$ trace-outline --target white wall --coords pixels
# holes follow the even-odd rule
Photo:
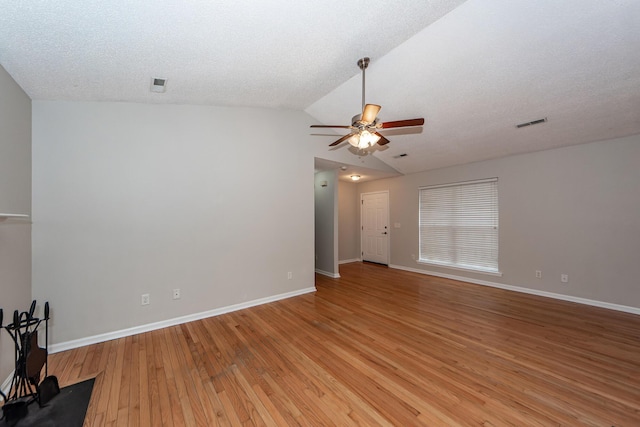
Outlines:
[[[338,189],[339,197],[338,206],[339,212],[339,230],[338,234],[339,246],[339,261],[349,261],[361,259],[360,242],[360,211],[359,194],[357,191],[357,184],[349,182],[339,181]]]
[[[31,214],[31,100],[4,69],[0,65],[0,213],[8,213]],[[0,307],[4,312],[3,325],[11,323],[14,310],[27,311],[31,300],[31,226],[28,220],[7,220],[0,223]],[[0,385],[14,369],[14,345],[6,331],[0,329]]]
[[[401,229],[391,228],[391,265],[451,275],[570,296],[578,298],[640,309],[640,190],[640,134],[629,137],[509,157],[359,184],[358,193],[389,189],[390,195],[390,223],[401,223]],[[419,264],[411,258],[418,255],[418,187],[477,179],[499,177],[500,249],[499,262],[503,277],[497,277]],[[564,273],[569,274],[569,283],[562,284],[559,277]],[[542,279],[535,279],[535,270],[542,270]]]
[[[315,211],[314,215],[315,227],[315,268],[317,272],[334,277],[338,277],[338,190],[337,185],[338,183],[337,170],[322,171],[315,174],[315,187],[314,191],[315,197]],[[325,180],[327,184],[324,188],[322,184]]]
[[[35,101],[33,105],[33,297],[51,300],[53,315],[52,342],[60,343],[314,287],[313,200],[313,146],[308,127],[312,120],[304,112],[197,106]],[[140,306],[142,293],[150,293],[151,305]],[[172,300],[172,288],[181,288],[182,299]]]

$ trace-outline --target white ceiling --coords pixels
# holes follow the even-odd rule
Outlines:
[[[510,0],[409,0],[361,1],[325,0],[294,2],[282,0],[245,1],[175,0],[140,1],[0,0],[0,63],[34,100],[88,100],[198,104],[303,109],[324,124],[348,124],[361,107],[361,77],[355,61],[365,55],[373,59],[367,73],[367,101],[383,105],[380,115],[382,121],[426,117],[425,125],[411,133],[395,130],[387,134],[392,143],[372,154],[404,174],[469,162],[640,133],[640,0],[540,0],[533,2]],[[168,78],[167,93],[158,94],[149,91],[152,77]],[[549,122],[517,130],[514,125],[546,117]],[[338,137],[313,136],[328,144]]]
[[[424,117],[426,121],[421,133],[389,137],[388,149],[374,154],[403,174],[522,153],[640,133],[640,1],[556,0],[521,1],[505,0],[470,0],[382,57],[373,59],[367,71],[367,102],[383,105],[379,116],[383,121]],[[357,75],[305,110],[324,124],[347,124],[360,108],[361,76]],[[515,125],[547,117],[546,123],[519,129]],[[393,157],[406,152],[407,157]]]
[[[69,0],[0,0],[0,62],[32,99],[121,101],[198,104],[303,109],[355,75],[353,61],[366,54],[380,57],[460,4],[464,0],[388,0],[382,1],[358,0],[252,0],[91,0],[87,1]],[[168,78],[167,93],[160,95],[149,92],[151,77]]]

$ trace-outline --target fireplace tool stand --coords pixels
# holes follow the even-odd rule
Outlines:
[[[56,376],[48,376],[48,335],[49,303],[45,302],[43,318],[34,317],[37,301],[33,300],[29,310],[21,313],[16,310],[13,316],[13,322],[5,326],[2,325],[3,319],[3,312],[0,308],[0,328],[4,328],[12,338],[15,346],[15,368],[7,397],[1,391],[4,402],[2,409],[3,415],[8,421],[26,416],[29,404],[37,401],[40,406],[44,405],[60,391]],[[45,348],[39,347],[38,340],[38,328],[44,320],[45,324]],[[45,379],[40,383],[41,371],[45,366]]]

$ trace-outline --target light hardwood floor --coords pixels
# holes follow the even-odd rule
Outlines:
[[[341,279],[317,276],[317,292],[200,321],[59,353],[52,356],[50,372],[58,376],[62,386],[97,376],[85,425],[154,426],[279,425],[494,426],[640,426],[640,316],[395,270],[376,265],[354,263],[340,266]]]

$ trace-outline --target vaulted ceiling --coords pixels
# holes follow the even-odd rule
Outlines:
[[[247,1],[165,0],[149,1],[0,0],[0,63],[34,100],[84,100],[195,104],[303,109],[322,124],[350,124],[350,118],[361,111],[361,75],[355,61],[362,56],[372,57],[367,73],[367,102],[383,105],[379,116],[383,121],[425,117],[424,127],[386,132],[392,143],[371,153],[403,174],[516,154],[640,133],[640,3],[636,0],[541,0],[534,2],[504,0],[427,0],[347,1],[331,0],[294,2],[283,0]],[[152,78],[167,78],[167,93],[157,94],[149,91]],[[341,134],[313,136],[326,146]],[[516,128],[517,124],[547,118],[539,125]]]

